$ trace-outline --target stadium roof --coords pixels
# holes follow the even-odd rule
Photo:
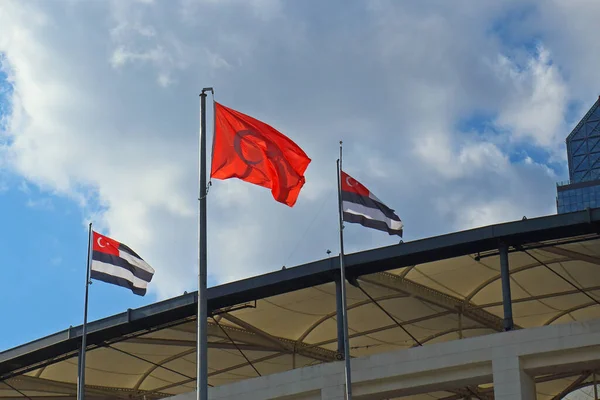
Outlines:
[[[517,329],[600,317],[600,303],[595,300],[600,290],[600,236],[600,208],[499,224],[352,254],[346,257],[348,276],[358,281],[360,288],[347,284],[351,355],[355,357],[433,343],[502,331],[502,295],[500,285],[498,244],[501,240],[508,245],[514,316]],[[209,320],[209,385],[218,385],[337,359],[335,281],[339,264],[336,256],[323,260],[211,288],[208,293],[209,309],[213,315]],[[191,293],[90,323],[86,369],[87,396],[91,399],[112,398],[160,398],[195,390],[196,293]],[[0,399],[14,398],[53,399],[73,398],[76,392],[77,355],[82,327],[75,327],[0,353]],[[547,399],[591,382],[590,372],[577,371],[571,374],[537,377],[538,399]],[[432,394],[428,398],[460,398],[461,390]],[[484,385],[469,389],[483,396],[494,388]]]

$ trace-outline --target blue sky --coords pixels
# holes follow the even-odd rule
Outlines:
[[[4,309],[4,320],[15,328],[12,334],[0,334],[0,350],[4,350],[79,324],[83,321],[83,305],[88,233],[85,221],[88,217],[77,203],[63,196],[58,196],[29,183],[22,176],[6,171],[0,171],[0,206],[2,210],[2,223],[0,227],[0,263],[2,274],[0,281],[0,291],[3,301],[13,305]],[[89,319],[93,320],[147,304],[155,300],[153,295],[142,298],[130,294],[127,290],[97,282],[90,287]],[[12,85],[5,73],[0,73],[0,120],[11,112]]]
[[[37,339],[82,323],[88,235],[87,222],[90,218],[74,200],[41,189],[17,174],[1,171],[0,176],[0,206],[2,210],[2,222],[0,226],[0,291],[3,301],[12,306],[4,307],[3,320],[16,328],[0,335],[0,351]],[[94,320],[148,304],[157,300],[153,293],[142,297],[133,295],[130,291],[95,280],[90,287],[89,310],[89,320]],[[5,73],[0,73],[0,121],[10,110],[10,97],[12,93],[12,86]]]
[[[0,291],[4,300],[13,305],[3,311],[5,320],[15,327],[15,334],[0,334],[0,348],[5,349],[67,328],[71,324],[76,325],[82,322],[87,243],[87,229],[82,223],[83,216],[80,209],[72,202],[59,197],[44,195],[32,186],[28,194],[18,189],[22,181],[11,176],[8,190],[2,194],[1,203],[3,214],[3,222],[0,227],[0,263],[3,277],[0,281]],[[117,290],[99,281],[91,286],[89,315],[93,319],[122,311],[128,307],[138,307],[152,299],[140,299],[124,290]],[[32,318],[38,319],[36,323],[32,323]]]
[[[4,175],[3,182],[7,189],[0,194],[0,205],[2,209],[2,223],[0,227],[0,263],[2,274],[0,281],[0,291],[3,301],[10,306],[4,307],[3,320],[15,329],[0,335],[0,349],[4,350],[15,346],[79,324],[83,321],[83,308],[88,232],[84,221],[87,217],[75,202],[60,196],[55,196],[41,191],[33,185],[28,185],[20,176]],[[122,312],[128,308],[135,308],[155,301],[156,297],[151,294],[143,298],[133,295],[129,291],[100,282],[94,282],[90,288],[89,316],[91,320]]]
[[[215,86],[217,101],[267,122],[294,139],[314,159],[307,171],[307,184],[293,210],[274,202],[268,190],[233,181],[214,182],[209,197],[209,274],[213,285],[325,257],[327,248],[337,252],[335,166],[338,140],[345,140],[345,169],[397,211],[406,224],[405,241],[503,221],[554,213],[555,182],[567,178],[564,138],[596,99],[600,79],[594,67],[600,60],[589,48],[597,25],[589,9],[528,1],[486,5],[460,0],[452,6],[433,0],[410,5],[383,1],[375,2],[288,3],[275,0],[263,2],[179,2],[173,7],[153,1],[90,3],[3,2],[0,8],[0,121],[5,121],[0,139],[0,299],[12,306],[3,308],[3,324],[14,328],[0,333],[0,351],[82,322],[88,220],[93,220],[97,230],[131,246],[158,271],[146,297],[138,297],[123,289],[95,281],[90,290],[90,320],[97,319],[195,289],[198,93],[204,86]],[[348,252],[397,243],[393,238],[350,225],[346,235]],[[565,18],[578,21],[576,29],[560,22]]]

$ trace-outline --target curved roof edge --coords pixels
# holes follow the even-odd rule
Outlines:
[[[348,277],[356,277],[367,274],[497,249],[500,241],[512,246],[595,233],[600,235],[600,207],[576,212],[521,220],[482,227],[346,255],[346,268]],[[208,304],[209,312],[236,305],[334,281],[339,267],[339,258],[333,257],[302,265],[208,288]],[[98,347],[121,340],[128,336],[159,329],[196,317],[197,291],[187,294],[88,323],[88,348]],[[0,381],[52,363],[76,356],[81,342],[82,326],[77,326],[0,353]]]

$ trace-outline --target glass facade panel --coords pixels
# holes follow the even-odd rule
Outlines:
[[[558,184],[556,201],[558,213],[565,213],[583,210],[587,208],[600,207],[600,98],[590,109],[567,138],[567,152],[569,163],[569,170],[570,182],[566,184]]]
[[[557,197],[557,209],[558,213],[563,213],[583,210],[587,208],[594,208],[600,206],[600,185],[599,185],[563,190],[558,192]]]
[[[600,175],[600,121],[594,121],[584,118],[580,123],[578,128],[567,138],[567,150],[569,162],[569,174],[572,183],[596,180]],[[600,108],[596,103],[593,108]]]

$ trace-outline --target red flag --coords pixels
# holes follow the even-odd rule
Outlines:
[[[215,102],[215,133],[212,157],[211,178],[222,179],[236,178],[271,189],[273,196],[277,201],[292,207],[295,203],[301,189],[305,182],[304,173],[311,161],[300,147],[281,133],[265,123]]]

